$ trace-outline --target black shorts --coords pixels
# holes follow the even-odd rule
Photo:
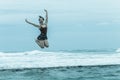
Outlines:
[[[45,35],[40,35],[36,38],[39,40],[47,40],[47,36]]]

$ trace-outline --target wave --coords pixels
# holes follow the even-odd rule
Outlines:
[[[115,52],[117,50],[115,49],[78,49],[76,50],[63,50],[61,51],[65,52],[78,53],[83,53],[86,52],[84,53],[89,52],[105,52],[103,53],[108,52]]]
[[[118,53],[120,53],[120,48],[119,48],[115,51]]]
[[[74,66],[87,66],[104,65],[113,65],[120,64],[120,53],[118,52],[119,53],[107,54],[80,54],[65,52],[47,52],[36,50],[32,51],[22,52],[12,53],[8,53],[0,52],[0,69],[13,69],[30,68],[42,68],[53,67],[57,67]],[[117,53],[117,50],[116,51]]]

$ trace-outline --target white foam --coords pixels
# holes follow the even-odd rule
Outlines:
[[[35,50],[35,51],[26,52],[16,53],[2,53],[1,51],[0,56],[0,69],[5,69],[22,68],[34,68],[51,67],[68,66],[83,66],[100,65],[105,65],[120,64],[120,55],[119,53],[113,54],[84,54],[74,53],[70,53],[54,52],[44,52]]]
[[[120,53],[120,48],[119,48],[115,51],[118,53]]]

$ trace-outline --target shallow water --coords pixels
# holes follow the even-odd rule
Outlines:
[[[119,80],[120,78],[120,66],[118,65],[108,65],[106,66],[83,66],[71,67],[67,67],[45,68],[24,69],[8,69],[0,70],[0,80]]]

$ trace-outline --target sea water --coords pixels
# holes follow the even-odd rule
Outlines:
[[[49,52],[39,51],[37,50],[33,51],[12,53],[8,52],[9,53],[1,52],[0,53],[0,80],[120,80],[120,49],[114,50],[116,49],[112,49],[106,50],[108,49],[96,50],[98,49],[92,50],[85,49],[83,50],[73,50],[71,51],[67,50]]]

